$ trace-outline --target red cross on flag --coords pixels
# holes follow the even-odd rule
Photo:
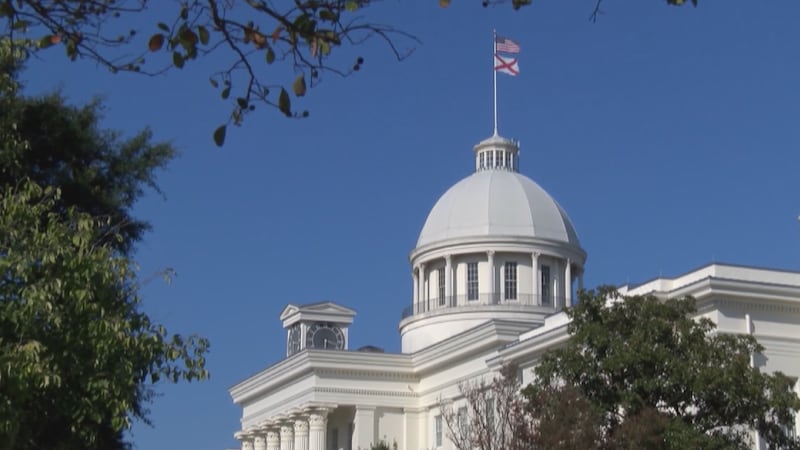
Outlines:
[[[499,72],[514,76],[519,75],[519,69],[518,62],[517,58],[498,55],[500,54],[495,54],[495,64],[494,69]]]

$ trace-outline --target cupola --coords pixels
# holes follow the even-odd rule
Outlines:
[[[403,352],[410,353],[490,320],[497,319],[527,322],[536,327],[547,315],[572,304],[576,280],[580,286],[586,254],[581,247],[575,228],[563,208],[539,185],[519,172],[519,143],[496,134],[474,146],[475,172],[455,184],[441,196],[429,213],[410,258],[413,280],[412,303],[405,309],[400,325]]]

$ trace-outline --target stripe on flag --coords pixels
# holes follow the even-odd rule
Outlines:
[[[520,52],[520,47],[517,43],[510,39],[498,36],[495,36],[495,44],[496,52],[510,53],[515,54]]]
[[[495,65],[494,69],[499,72],[514,76],[519,75],[519,67],[517,58],[511,57],[504,57],[495,53]]]

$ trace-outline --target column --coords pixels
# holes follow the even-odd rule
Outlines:
[[[293,450],[308,450],[309,444],[309,426],[307,420],[304,418],[296,418],[294,421],[294,446]]]
[[[430,310],[430,306],[428,303],[429,300],[426,295],[425,268],[425,263],[421,263],[418,267],[419,267],[418,282],[419,287],[419,291],[418,298],[421,305],[421,310],[426,311]]]
[[[571,260],[567,259],[566,263],[564,284],[565,294],[565,307],[569,307],[572,306],[572,287]]]
[[[494,258],[495,252],[493,251],[487,251],[487,255],[488,259],[490,287],[489,291],[490,293],[489,304],[495,304],[495,295],[497,295],[496,291],[495,272]]]
[[[327,423],[325,411],[316,411],[310,413],[308,418],[309,426],[309,450],[326,450],[326,431]]]
[[[357,405],[354,420],[354,427],[352,449],[367,449],[376,443],[375,436],[375,407],[359,405]]]
[[[427,442],[424,436],[427,436],[425,428],[426,415],[424,410],[416,408],[404,408],[403,439],[401,450],[416,450],[424,447]]]
[[[287,421],[282,423],[280,427],[280,450],[293,450],[293,427],[292,423]]]
[[[280,450],[280,439],[278,430],[274,429],[269,429],[266,434],[266,442],[267,450]]]
[[[452,256],[448,254],[445,258],[445,294],[447,306],[455,306],[455,299],[453,298],[452,279]]]
[[[412,271],[413,286],[412,291],[412,302],[413,312],[415,315],[418,311],[418,306],[419,300],[418,296],[419,292],[419,282],[418,267],[415,267]]]
[[[539,266],[538,261],[540,253],[538,252],[534,252],[531,254],[532,260],[532,300],[531,304],[536,305],[541,305],[542,303],[539,293],[539,290],[541,282],[541,277],[539,273]]]

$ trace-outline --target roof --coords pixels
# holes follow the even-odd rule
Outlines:
[[[488,170],[476,172],[455,184],[439,199],[429,214],[418,239],[417,247],[449,239],[488,236],[515,236],[528,238],[532,237],[563,242],[580,247],[578,236],[571,221],[561,206],[542,188],[532,180],[516,172],[504,170]]]

